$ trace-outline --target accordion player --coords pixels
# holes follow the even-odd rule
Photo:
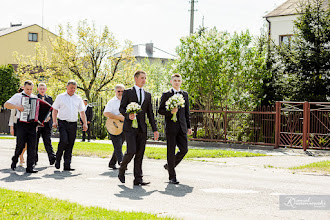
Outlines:
[[[22,122],[31,123],[35,122],[42,126],[43,126],[45,120],[50,116],[52,108],[50,104],[49,103],[38,98],[31,98],[27,96],[23,96],[22,99],[22,106],[24,107],[24,111],[22,112],[21,113],[20,121]]]

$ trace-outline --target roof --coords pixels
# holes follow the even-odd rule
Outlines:
[[[33,26],[35,25],[40,27],[41,29],[42,27],[36,24],[31,24],[33,25],[26,25],[16,26],[4,28],[0,28],[0,37],[6,35],[20,30],[28,27]],[[53,34],[53,33],[49,31],[48,30],[43,28],[45,30],[46,30],[51,33]]]
[[[290,15],[294,15],[299,14],[299,10],[301,7],[301,2],[307,2],[307,0],[288,0],[272,11],[265,16],[266,18],[269,17],[286,16]],[[329,0],[324,0],[323,4],[323,8],[327,8],[329,4]]]
[[[132,56],[136,57],[162,59],[175,59],[175,55],[173,55],[169,53],[154,46],[153,45],[152,43],[149,43],[145,44],[141,44],[133,45],[133,49]],[[113,56],[117,57],[120,56],[120,53],[117,53]],[[149,49],[148,46],[151,46]]]

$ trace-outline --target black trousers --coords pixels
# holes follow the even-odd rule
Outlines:
[[[40,136],[42,137],[46,152],[47,152],[49,161],[50,162],[54,160],[55,160],[55,155],[51,142],[51,128],[49,125],[49,123],[45,123],[44,126],[45,127],[39,127],[37,131],[36,148],[36,156],[35,161],[38,162],[38,147]]]
[[[173,179],[177,177],[176,176],[175,168],[181,161],[187,153],[188,151],[188,145],[187,134],[183,133],[181,129],[177,129],[177,133],[166,133],[167,143],[167,159],[168,167],[169,179]],[[176,146],[178,146],[179,150],[175,155]]]
[[[17,164],[18,160],[19,157],[25,147],[25,144],[27,144],[27,168],[25,169],[33,169],[33,166],[35,162],[35,155],[36,149],[35,151],[36,143],[36,126],[38,126],[34,123],[30,123],[20,122],[18,120],[17,125],[17,130],[16,147],[14,155],[12,158],[12,162],[16,164]]]
[[[124,173],[126,169],[128,164],[133,158],[134,156],[134,173],[135,181],[142,181],[143,174],[142,169],[142,163],[145,150],[146,141],[147,137],[147,134],[139,131],[137,128],[136,131],[130,132],[124,132],[125,137],[127,145],[127,150],[124,155],[123,158],[119,171],[120,173]]]
[[[114,147],[114,151],[112,155],[111,159],[109,163],[109,165],[114,165],[118,162],[119,166],[122,161],[123,157],[122,149],[122,145],[125,140],[125,136],[123,132],[119,135],[114,135],[110,134],[111,140]]]
[[[91,124],[88,124],[88,130],[86,131],[82,131],[82,141],[85,141],[86,137],[86,132],[88,136],[88,140],[92,139],[91,138],[91,129],[90,131]]]
[[[61,159],[64,152],[64,168],[70,168],[72,155],[72,152],[76,137],[77,127],[77,122],[69,122],[61,120],[58,120],[58,125],[60,136],[60,140],[58,146],[58,148],[56,154],[56,160],[58,163],[62,160]]]

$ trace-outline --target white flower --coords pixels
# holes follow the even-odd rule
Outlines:
[[[172,96],[166,101],[165,106],[166,104],[166,110],[169,111],[170,111],[175,108],[182,107],[183,109],[185,102],[185,101],[182,94],[176,94]]]

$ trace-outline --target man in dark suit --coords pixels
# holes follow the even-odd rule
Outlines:
[[[88,105],[88,101],[89,100],[85,99],[83,101],[86,107],[86,111],[85,112],[87,120],[88,130],[86,131],[83,131],[82,136],[82,141],[84,142],[86,138],[86,132],[87,132],[88,138],[88,142],[90,142],[91,137],[90,128],[91,126],[90,125],[93,118],[93,110],[92,106]],[[80,118],[80,122],[82,125],[82,121]]]
[[[52,121],[51,115],[50,117],[46,119],[44,123],[44,127],[39,127],[37,131],[36,150],[35,160],[35,164],[37,164],[38,160],[38,147],[40,136],[42,136],[43,141],[46,151],[47,152],[50,165],[52,165],[55,163],[56,159],[55,153],[54,153],[51,141]],[[51,105],[53,104],[53,100],[51,96],[46,95],[47,87],[45,83],[39,83],[37,88],[38,92],[38,98],[39,98],[47,102]]]
[[[173,74],[171,78],[172,89],[162,94],[161,100],[158,113],[165,116],[165,126],[167,142],[167,164],[164,165],[164,168],[168,170],[169,176],[169,183],[174,184],[178,184],[179,182],[176,177],[175,167],[179,164],[184,157],[188,151],[188,146],[187,133],[189,136],[192,132],[190,125],[189,101],[187,92],[180,90],[180,87],[182,83],[182,78],[180,74]],[[175,108],[170,111],[166,111],[166,101],[175,94],[182,94],[186,103],[184,107]],[[178,114],[177,115],[177,121],[175,122],[171,119],[174,113]],[[179,150],[176,155],[175,152],[176,146],[178,146]]]
[[[125,135],[127,146],[127,150],[124,155],[119,171],[118,177],[121,182],[125,184],[125,172],[128,164],[132,159],[135,155],[134,162],[134,185],[146,185],[151,182],[143,182],[142,164],[145,148],[147,136],[147,125],[145,121],[145,115],[147,114],[148,119],[154,133],[154,139],[158,141],[159,134],[156,125],[152,108],[151,95],[150,93],[145,91],[142,87],[146,84],[146,72],[139,70],[134,73],[135,87],[125,90],[123,94],[119,110],[121,114],[125,117],[124,121],[123,130]],[[126,106],[132,102],[140,103],[142,111],[136,114],[131,113],[131,114],[126,113]],[[139,128],[132,128],[132,121],[136,116]]]

